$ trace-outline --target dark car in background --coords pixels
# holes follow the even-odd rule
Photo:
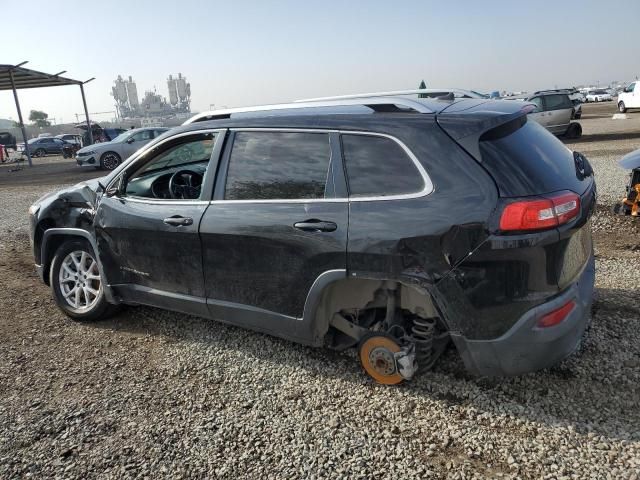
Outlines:
[[[16,150],[17,148],[17,144],[16,137],[12,134],[8,132],[0,132],[0,145],[2,145],[7,149],[11,149]]]
[[[597,195],[592,170],[583,155],[569,151],[559,140],[527,116],[529,104],[481,99],[416,99],[386,94],[201,113],[142,148],[105,177],[42,197],[30,209],[31,236],[38,273],[51,287],[56,304],[71,318],[87,322],[106,317],[119,305],[150,305],[218,320],[307,344],[340,350],[355,347],[364,370],[379,383],[394,384],[411,378],[418,368],[429,369],[451,342],[471,373],[482,375],[515,375],[553,365],[575,350],[588,324],[594,283],[594,262],[590,222]]]
[[[36,138],[27,141],[27,147],[24,143],[18,144],[18,152],[26,155],[27,149],[32,157],[41,157],[52,154],[61,155],[63,152],[64,147],[68,147],[72,145],[61,139],[53,137],[44,137],[42,138]]]

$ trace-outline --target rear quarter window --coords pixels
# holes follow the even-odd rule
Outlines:
[[[420,193],[425,187],[424,180],[416,165],[405,150],[395,141],[389,138],[371,135],[343,134],[341,139],[350,197],[380,197]]]
[[[577,174],[573,153],[558,139],[535,121],[527,121],[525,116],[484,135],[479,143],[483,166],[487,169],[496,182],[502,197],[528,196],[567,190],[582,194],[588,187],[591,177],[583,178]]]

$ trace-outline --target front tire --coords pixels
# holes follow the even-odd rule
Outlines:
[[[103,169],[111,171],[118,167],[121,162],[121,157],[117,153],[113,152],[106,152],[101,156],[100,160],[100,164]]]
[[[627,109],[623,101],[620,101],[618,104],[618,109],[620,113],[626,113]]]
[[[105,297],[103,285],[98,263],[92,248],[85,239],[68,240],[58,248],[52,260],[49,279],[54,299],[59,308],[69,317],[78,321],[94,321],[106,318],[116,310],[115,306],[108,303]]]
[[[34,152],[34,156],[37,157],[43,157],[46,155],[46,151],[43,149],[38,149]]]

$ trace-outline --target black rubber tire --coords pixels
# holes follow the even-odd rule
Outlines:
[[[569,126],[565,134],[565,137],[569,139],[577,139],[581,137],[582,135],[582,128],[580,124],[575,122],[569,124]]]
[[[620,101],[618,104],[618,109],[620,113],[626,113],[627,109],[623,101]]]
[[[35,149],[34,156],[37,157],[42,157],[46,156],[46,151],[43,149],[37,149],[36,151]]]
[[[49,277],[51,287],[54,299],[58,307],[69,317],[74,320],[79,321],[88,322],[100,320],[107,318],[118,310],[118,306],[109,303],[106,299],[103,290],[94,306],[90,310],[83,312],[78,312],[65,301],[61,292],[58,278],[60,269],[64,258],[71,252],[80,250],[89,253],[95,260],[95,255],[91,246],[85,239],[75,239],[64,242],[57,250],[54,255],[51,265]]]
[[[106,170],[111,171],[118,167],[122,161],[120,156],[116,153],[112,151],[108,151],[103,154],[100,159],[100,164],[101,168]],[[115,165],[110,161],[109,157],[114,157],[116,161]],[[108,162],[105,166],[105,159]]]

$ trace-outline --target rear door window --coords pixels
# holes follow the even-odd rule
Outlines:
[[[549,95],[545,97],[546,110],[556,110],[560,109],[571,108],[572,104],[569,99],[568,95]]]
[[[419,193],[425,187],[423,177],[414,162],[403,148],[395,141],[386,137],[367,135],[341,134],[344,161],[347,174],[350,197],[379,197]]]
[[[544,110],[542,99],[541,97],[535,97],[531,99],[528,101],[536,106],[536,112],[539,112]]]
[[[238,131],[235,135],[228,167],[224,199],[229,200],[276,200],[299,199],[319,199],[324,197],[329,171],[331,153],[328,133],[288,132],[256,132]]]

